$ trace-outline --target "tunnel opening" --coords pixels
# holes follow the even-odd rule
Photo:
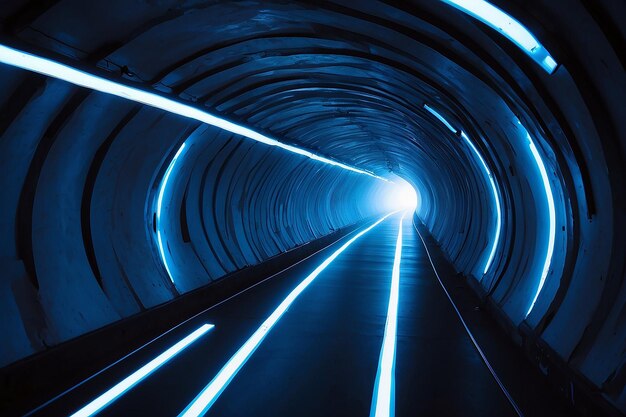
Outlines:
[[[409,182],[402,178],[394,175],[390,181],[392,183],[385,187],[383,196],[381,197],[386,204],[383,210],[386,212],[403,211],[409,211],[412,213],[419,210],[420,197],[416,190]]]

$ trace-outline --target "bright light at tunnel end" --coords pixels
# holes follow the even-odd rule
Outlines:
[[[389,187],[386,187],[385,200],[386,210],[390,211],[395,210],[399,211],[404,210],[409,210],[416,211],[419,205],[419,198],[417,193],[413,187],[409,183],[400,178],[395,180]]]
[[[424,104],[423,107],[430,113],[434,116],[447,128],[453,133],[457,133],[457,130],[438,112],[433,108],[427,104]]]
[[[163,225],[161,219],[163,205],[163,201],[169,180],[171,174],[179,158],[186,147],[186,143],[184,141],[170,162],[166,170],[160,185],[157,197],[156,210],[156,222],[155,226],[157,235],[157,242],[160,255],[164,266],[167,272],[169,279],[175,285],[175,281],[173,276],[165,249],[166,243],[164,238]]]
[[[153,92],[147,91],[85,72],[58,62],[0,44],[0,62],[15,67],[38,73],[68,82],[78,86],[113,95],[132,101],[150,106],[185,117],[191,118],[196,120],[268,145],[280,148],[292,153],[298,154],[323,163],[368,176],[387,182],[388,180],[371,172],[361,169],[315,154],[308,150],[284,143],[259,133],[253,130],[209,113],[199,108],[166,97]]]

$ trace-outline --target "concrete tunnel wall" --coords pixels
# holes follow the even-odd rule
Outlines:
[[[619,120],[626,120],[624,35],[619,16],[626,16],[625,4],[611,1],[576,2],[547,0],[493,2],[527,26],[561,64],[550,76],[514,46],[473,19],[437,1],[393,2],[248,2],[236,4],[163,1],[157,5],[113,1],[84,6],[78,1],[64,0],[41,7],[12,0],[0,13],[5,42],[202,106],[272,136],[382,175],[396,174],[414,185],[422,200],[417,213],[458,271],[468,277],[515,339],[540,359],[554,356],[616,406],[626,411],[624,348],[626,339],[624,156],[626,137]],[[1,345],[6,363],[173,298],[238,269],[380,212],[381,182],[311,161],[176,116],[2,65],[0,76],[3,106],[0,146],[2,193],[2,238],[4,328],[17,336]],[[153,207],[158,184],[178,147],[190,139],[168,198],[166,228],[176,284],[171,283],[155,246]],[[488,177],[466,143],[424,109],[426,102],[471,139],[493,173],[502,210],[502,229],[492,267],[483,275],[487,251],[494,237],[496,215]],[[542,275],[549,235],[545,189],[527,140],[530,135],[545,165],[555,204],[555,244],[546,281],[529,316],[525,317]]]
[[[99,93],[89,93],[63,82],[23,73],[3,72],[4,77],[18,76],[11,84],[18,96],[24,83],[39,85],[6,131],[2,145],[3,166],[9,168],[3,177],[2,197],[5,221],[3,225],[3,252],[12,254],[11,271],[5,275],[3,328],[13,336],[10,343],[2,343],[4,364],[164,302],[249,265],[257,264],[275,255],[383,211],[384,207],[380,192],[382,182],[373,182],[367,177],[291,155],[285,151],[243,139],[205,125]],[[171,280],[162,262],[156,243],[155,212],[156,191],[174,151],[184,142],[187,151],[179,157],[181,169],[172,178],[163,202],[162,231],[170,259]],[[20,237],[30,233],[32,251],[25,255],[23,241],[14,239],[14,229]],[[30,210],[30,222],[22,222],[24,214]],[[35,126],[33,117],[36,113],[42,122]],[[352,202],[368,200],[372,204],[356,204]]]

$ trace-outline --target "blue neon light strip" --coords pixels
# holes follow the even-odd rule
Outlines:
[[[546,196],[548,206],[549,226],[549,233],[548,246],[539,284],[528,309],[526,313],[526,317],[529,315],[533,308],[546,281],[553,255],[556,235],[556,215],[554,199],[550,182],[544,162],[540,155],[538,150],[529,133],[526,130],[526,134],[531,152],[535,160],[541,176]]]
[[[483,276],[487,273],[493,262],[500,238],[501,233],[502,217],[500,201],[498,189],[496,185],[494,177],[481,153],[467,135],[461,129],[460,135],[472,151],[476,157],[487,176],[490,186],[496,210],[496,228],[491,248],[489,253],[488,258],[483,270]],[[439,113],[434,109],[426,104],[423,107],[439,120],[452,132],[457,133],[457,130]]]
[[[184,149],[186,144],[184,142],[180,147],[171,161],[165,173],[159,188],[157,200],[156,219],[157,241],[161,258],[169,277],[172,283],[175,284],[173,276],[169,266],[166,253],[164,249],[164,244],[161,229],[161,216],[163,199],[170,175],[175,164]]]
[[[0,62],[16,67],[35,72],[68,82],[72,84],[102,92],[147,105],[205,123],[268,145],[277,147],[299,155],[357,173],[367,175],[387,182],[387,180],[363,169],[356,168],[315,154],[310,151],[286,144],[245,127],[234,123],[197,108],[154,93],[135,88],[94,75],[79,70],[63,64],[19,50],[0,45]]]
[[[389,302],[388,307],[387,317],[374,390],[371,407],[370,417],[393,417],[395,414],[395,364],[397,332],[397,321],[399,294],[400,268],[403,240],[402,235],[403,222],[404,214],[400,220],[393,267]]]
[[[496,229],[495,231],[491,249],[482,274],[485,275],[489,269],[494,259],[501,233],[501,209],[499,195],[494,178],[484,159],[479,151],[473,143],[465,133],[461,130],[461,136],[476,156],[488,177],[492,192],[492,196],[495,203],[496,211]]]
[[[354,242],[379,224],[392,214],[392,213],[385,216],[372,225],[355,235],[337,250],[321,264],[297,286],[291,292],[255,332],[229,360],[213,379],[182,412],[179,416],[190,417],[202,416],[207,412],[220,395],[262,342],[269,332],[299,295],[314,281],[317,276]]]
[[[530,31],[514,18],[490,3],[483,0],[440,0],[455,8],[479,20],[499,32],[505,37],[511,41],[528,55],[548,73],[552,75],[558,64],[549,53],[538,41]]]
[[[450,130],[451,132],[456,133],[457,131],[444,117],[433,108],[428,105],[429,104],[424,104],[424,108],[434,116]]]
[[[205,324],[178,342],[151,361],[146,364],[79,410],[70,416],[73,417],[86,417],[95,415],[120,397],[171,359],[178,354],[203,335],[215,326],[211,324]]]

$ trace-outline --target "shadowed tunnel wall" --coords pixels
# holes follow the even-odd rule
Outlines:
[[[199,106],[276,138],[380,175],[402,177],[417,189],[421,203],[416,213],[459,272],[466,276],[510,333],[538,362],[555,356],[567,370],[625,411],[626,339],[624,158],[626,139],[619,120],[626,120],[624,35],[619,16],[626,16],[626,7],[622,1],[493,1],[529,28],[560,64],[551,76],[513,45],[486,26],[439,1],[389,2],[158,2],[98,2],[87,7],[78,1],[67,0],[42,4],[11,0],[0,12],[4,43]],[[285,152],[173,114],[4,65],[0,69],[1,253],[4,269],[0,290],[3,330],[15,336],[1,344],[4,365],[171,299],[232,272],[388,210],[385,182]],[[160,185],[183,142],[163,197],[162,229],[170,274],[161,260],[156,234],[156,203]],[[423,107],[429,105],[452,125],[452,131]],[[501,207],[501,231],[498,226],[495,197]],[[492,264],[488,256],[499,231]],[[477,154],[491,172],[494,187]]]
[[[283,150],[239,138],[215,128],[99,93],[89,94],[65,83],[29,76],[22,82],[40,85],[6,132],[12,140],[2,142],[3,167],[11,168],[3,178],[3,218],[12,221],[4,222],[3,250],[22,260],[11,265],[14,269],[7,295],[12,291],[17,297],[2,305],[13,322],[13,346],[2,358],[5,363],[46,346],[50,346],[161,303],[231,273],[383,211],[384,207],[378,195],[380,185],[363,176],[289,154]],[[160,256],[155,224],[159,189],[175,153],[183,142],[186,146],[178,156],[163,196],[160,230],[169,273]],[[20,93],[21,82],[13,82]]]

